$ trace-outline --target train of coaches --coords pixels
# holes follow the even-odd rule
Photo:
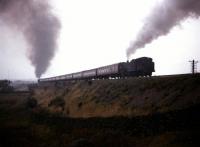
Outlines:
[[[129,62],[122,62],[114,64],[101,67],[93,69],[83,71],[74,73],[57,76],[54,77],[44,78],[39,79],[38,82],[44,82],[59,81],[66,80],[64,81],[77,80],[87,80],[98,79],[117,78],[121,78],[139,76],[151,76],[154,71],[154,63],[152,60],[152,58],[146,57],[142,57],[140,58],[134,59]]]

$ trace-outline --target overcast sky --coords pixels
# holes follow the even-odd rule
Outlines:
[[[62,27],[60,31],[60,36],[58,39],[58,48],[55,56],[51,62],[51,65],[43,76],[44,77],[54,76],[89,69],[119,62],[126,62],[126,50],[129,46],[130,42],[134,40],[141,27],[142,27],[146,18],[156,4],[162,2],[162,0],[142,0],[138,1],[128,0],[60,0],[51,0],[53,11],[57,16],[60,19]],[[137,50],[135,54],[130,57],[132,59],[144,56],[152,57],[155,63],[155,75],[189,73],[191,70],[189,60],[195,59],[200,61],[200,44],[199,40],[200,36],[200,20],[196,19],[188,18],[178,26],[174,27],[168,35],[161,37],[145,47],[145,48]],[[10,78],[11,79],[35,79],[34,69],[27,57],[27,44],[24,39],[22,34],[2,23],[0,30],[0,79]],[[199,70],[200,72],[200,66],[198,65]]]

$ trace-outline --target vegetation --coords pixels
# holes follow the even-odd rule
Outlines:
[[[171,111],[189,107],[194,104],[200,104],[200,75],[199,74],[195,75],[183,75],[173,76],[153,77],[149,77],[143,78],[143,77],[123,79],[105,80],[96,80],[91,82],[89,85],[87,81],[79,81],[75,83],[69,82],[58,86],[52,87],[47,90],[40,88],[35,90],[35,97],[37,97],[38,102],[42,104],[44,108],[51,109],[51,107],[45,107],[47,106],[62,107],[61,113],[67,116],[74,117],[93,117],[97,116],[101,117],[126,116],[130,117],[142,115],[150,115],[154,113],[158,113]]]
[[[10,92],[14,91],[14,89],[11,85],[11,81],[7,80],[0,80],[0,93],[3,93]]]
[[[49,106],[62,107],[64,110],[65,103],[64,99],[61,97],[56,97],[55,99],[51,100],[48,106],[51,107]]]
[[[119,147],[124,146],[129,147],[136,146],[144,147],[149,146],[155,147],[172,146],[176,147],[183,146],[189,146],[191,147],[200,145],[198,137],[200,134],[200,129],[199,125],[200,121],[199,117],[200,109],[200,105],[195,105],[189,108],[176,111],[156,114],[149,116],[141,116],[129,118],[127,117],[114,117],[102,118],[98,117],[90,118],[73,118],[63,117],[50,113],[46,110],[40,108],[28,109],[26,105],[27,95],[17,93],[17,99],[8,94],[0,95],[0,103],[1,101],[0,110],[0,146],[4,147],[7,146],[11,146],[47,147],[73,147],[82,146],[93,147],[112,146]],[[17,106],[5,108],[3,105],[12,106],[14,101],[21,101]],[[4,99],[5,97],[9,98],[9,101]]]
[[[27,107],[32,109],[33,108],[37,107],[37,100],[35,98],[31,97],[32,98],[28,98],[27,101]]]
[[[200,109],[200,97],[199,93],[200,87],[200,79],[199,75],[196,76],[184,75],[182,76],[174,76],[143,78],[135,78],[120,80],[101,80],[90,83],[83,81],[49,87],[44,89],[42,87],[36,88],[32,93],[0,93],[0,146],[4,147],[8,146],[10,147],[15,146],[26,147],[24,146],[35,147],[76,147],[81,146],[94,147],[110,146],[121,147],[125,146],[130,147],[134,146],[139,147],[166,147],[171,146],[176,147],[185,146],[192,147],[199,146],[200,126],[200,121],[199,117]],[[57,111],[57,108],[61,109],[61,111]],[[52,111],[58,112],[60,113],[52,113]]]

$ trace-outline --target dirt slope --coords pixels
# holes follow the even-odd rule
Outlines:
[[[42,87],[37,88],[33,93],[0,93],[0,147],[12,147],[16,146],[25,147],[78,147],[82,146],[93,147],[125,147],[178,147],[195,147],[200,146],[199,140],[200,132],[200,121],[199,84],[200,80],[199,75],[193,76],[184,75],[186,76],[174,76],[146,78],[137,78],[122,80],[114,80],[94,81],[91,83],[86,82],[68,83],[64,86],[58,83],[54,86]],[[73,118],[60,116],[61,113],[66,116],[79,117],[90,117],[88,118]],[[59,115],[50,113],[47,110],[54,112],[59,112]],[[135,117],[123,117],[118,115],[129,116],[137,116]],[[113,116],[111,117],[96,117],[98,116]]]
[[[195,104],[200,104],[200,75],[198,74],[196,75],[184,75],[172,76],[150,77],[144,77],[124,79],[106,80],[97,80],[90,82],[82,81],[67,83],[63,85],[59,83],[49,86],[41,86],[36,89],[35,90],[32,96],[34,98],[38,101],[39,106],[46,108],[51,111],[61,113],[66,116],[75,117],[99,117],[122,116],[126,116],[131,117],[136,116],[147,115],[156,113],[161,112],[165,112],[187,108]]]

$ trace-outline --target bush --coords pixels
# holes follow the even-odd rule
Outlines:
[[[28,98],[27,104],[28,108],[33,108],[37,107],[37,100],[34,98]]]
[[[64,108],[65,104],[65,103],[64,99],[60,97],[57,97],[51,101],[50,102],[48,106],[55,106]]]

